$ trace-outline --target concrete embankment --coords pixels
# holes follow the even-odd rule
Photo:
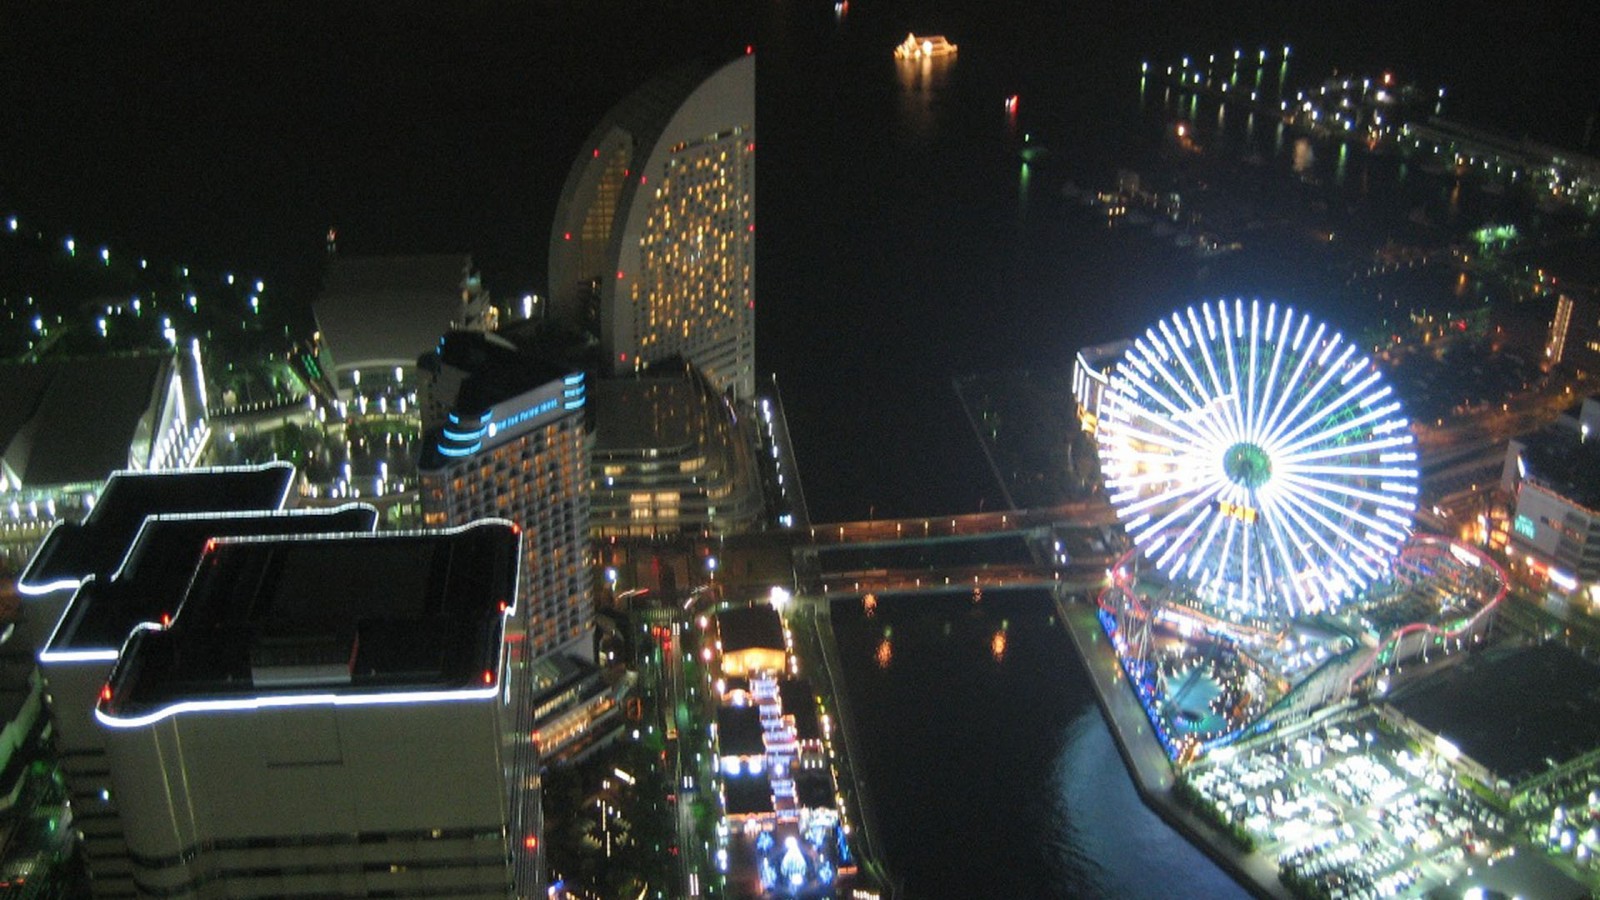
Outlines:
[[[1094,605],[1057,601],[1058,612],[1095,691],[1105,719],[1137,789],[1145,804],[1255,895],[1274,900],[1291,900],[1292,896],[1278,879],[1276,862],[1262,854],[1240,852],[1229,839],[1174,801],[1170,793],[1174,780],[1172,768],[1105,635],[1101,629]]]

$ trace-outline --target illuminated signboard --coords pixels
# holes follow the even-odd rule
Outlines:
[[[1536,538],[1536,526],[1528,515],[1519,514],[1515,516],[1513,526],[1515,531],[1520,535],[1531,540]]]
[[[1225,516],[1233,518],[1248,524],[1254,524],[1258,516],[1256,508],[1219,500],[1217,506],[1220,513]]]
[[[488,426],[487,433],[492,438],[500,432],[528,422],[546,413],[557,409],[561,405],[559,396],[539,402],[532,406],[503,418],[492,422]]]

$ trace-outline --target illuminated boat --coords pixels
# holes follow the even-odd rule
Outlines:
[[[896,47],[894,52],[895,58],[904,60],[933,58],[955,55],[958,48],[956,44],[950,43],[943,35],[935,35],[919,37],[910,32],[905,41]]]

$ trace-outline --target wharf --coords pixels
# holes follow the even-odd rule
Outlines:
[[[1102,629],[1093,603],[1073,603],[1057,600],[1057,610],[1089,677],[1105,718],[1139,794],[1148,807],[1237,880],[1247,891],[1269,900],[1292,900],[1293,896],[1279,880],[1276,861],[1259,852],[1244,853],[1197,816],[1177,804],[1170,795],[1175,775],[1163,749],[1154,735],[1142,705],[1138,702]]]

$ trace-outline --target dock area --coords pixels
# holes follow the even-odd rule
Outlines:
[[[1279,880],[1276,861],[1261,853],[1240,851],[1197,816],[1177,805],[1170,795],[1174,779],[1172,767],[1153,733],[1145,712],[1132,691],[1104,632],[1100,627],[1093,603],[1073,603],[1057,600],[1058,614],[1092,683],[1098,703],[1139,794],[1148,807],[1235,878],[1246,889],[1257,896],[1274,900],[1292,900],[1293,896]]]

